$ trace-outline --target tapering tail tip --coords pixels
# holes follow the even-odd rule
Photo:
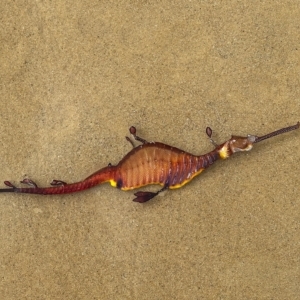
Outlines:
[[[0,193],[13,192],[15,192],[15,186],[8,181],[4,181],[4,184],[10,188],[6,188],[0,189]]]
[[[12,189],[0,189],[0,193],[14,192],[14,190]]]

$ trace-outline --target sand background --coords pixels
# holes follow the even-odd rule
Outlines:
[[[27,176],[42,186],[48,186],[52,178],[70,182],[80,180],[109,163],[117,163],[131,148],[124,138],[130,125],[135,125],[142,137],[167,143],[196,154],[204,153],[213,149],[205,135],[206,126],[212,127],[216,141],[224,141],[232,134],[263,134],[300,121],[300,4],[299,0],[279,1],[44,1],[2,1],[0,5],[0,153],[1,167],[0,182],[11,180],[15,183]],[[76,195],[52,196],[0,194],[0,299],[272,299],[300,299],[300,201],[299,196],[300,130],[257,144],[251,152],[237,155],[216,165],[183,188],[168,192],[143,205],[132,202],[134,192],[122,192],[105,184]]]

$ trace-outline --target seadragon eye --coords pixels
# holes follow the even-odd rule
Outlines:
[[[247,137],[248,141],[252,143],[254,143],[257,138],[257,136],[252,135],[248,134]]]

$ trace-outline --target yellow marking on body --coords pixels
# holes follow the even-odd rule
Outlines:
[[[227,143],[225,143],[225,145],[220,149],[219,154],[219,155],[221,159],[225,159],[229,157],[228,149],[227,147]]]
[[[111,186],[116,187],[117,187],[117,182],[115,180],[111,179],[112,180],[107,180],[110,182]]]
[[[189,178],[183,181],[182,183],[174,185],[169,187],[169,189],[175,189],[179,188],[183,186],[189,182],[196,176],[200,174],[204,169],[201,169],[196,172]]]

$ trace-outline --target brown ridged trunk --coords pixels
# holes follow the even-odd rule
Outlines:
[[[123,158],[117,166],[118,170],[116,176],[119,183],[119,187],[124,190],[134,189],[135,188],[150,184],[155,184],[166,185],[170,188],[180,185],[192,178],[194,174],[199,172],[200,169],[204,169],[207,167],[217,159],[217,155],[210,155],[196,156],[173,147],[160,143],[154,142],[156,143],[148,143],[135,148]]]

